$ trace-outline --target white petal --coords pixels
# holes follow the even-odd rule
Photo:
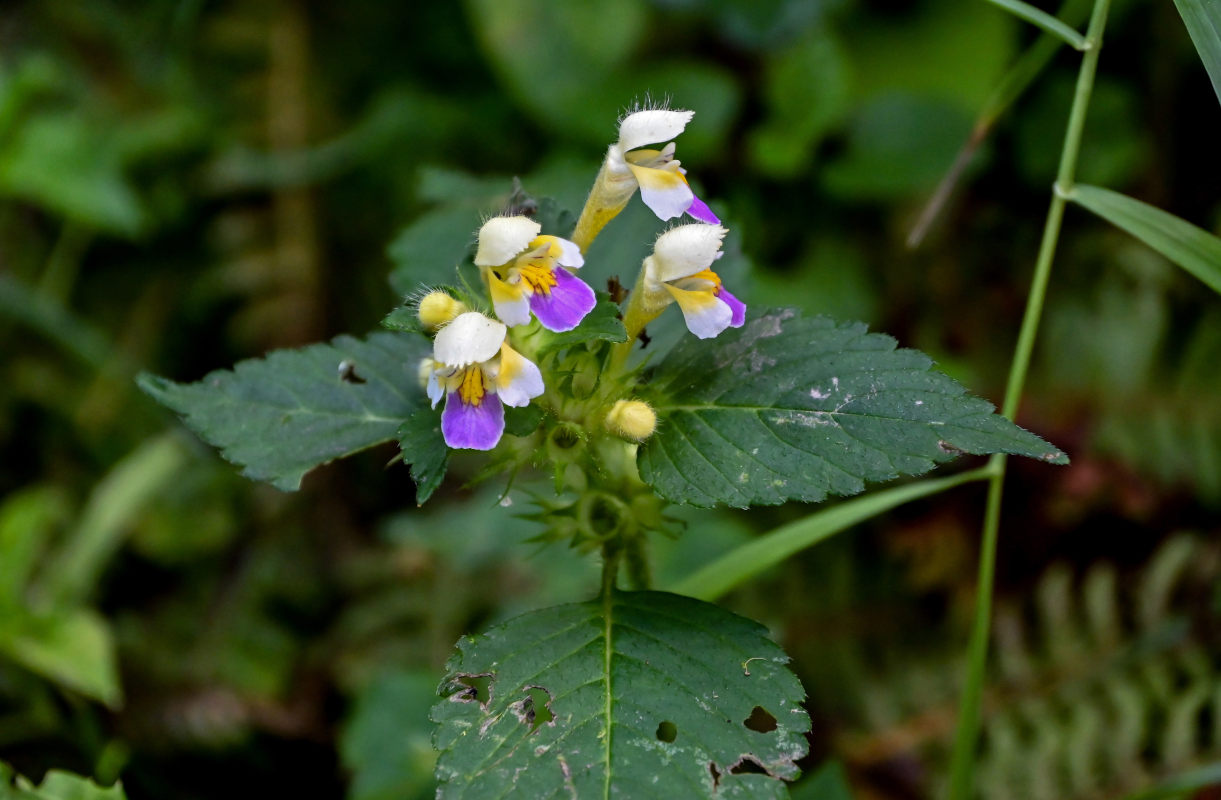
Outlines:
[[[679,135],[694,116],[694,111],[654,109],[633,113],[624,118],[620,124],[618,146],[625,152],[649,144],[667,142]]]
[[[427,382],[427,395],[431,402],[431,407],[434,408],[444,395],[438,376],[438,369],[434,367],[430,373]]]
[[[513,300],[494,300],[493,305],[496,314],[502,322],[509,326],[519,326],[529,324],[531,316],[531,310],[528,298],[523,295]]]
[[[451,367],[461,367],[485,361],[495,356],[504,340],[507,330],[505,325],[477,312],[468,312],[460,315],[439,331],[434,342],[434,359]]]
[[[541,230],[540,224],[524,216],[492,217],[481,228],[478,235],[478,246],[474,261],[479,266],[497,266],[507,263],[525,249]]]
[[[504,404],[513,407],[521,407],[527,405],[531,399],[540,395],[544,392],[543,378],[537,365],[506,345],[501,350],[500,368],[496,380],[496,390]]]
[[[660,281],[671,281],[686,277],[708,268],[720,255],[720,247],[727,230],[719,225],[699,223],[678,226],[663,233],[655,243],[651,277]]]
[[[565,267],[578,268],[582,267],[584,263],[580,249],[574,242],[558,237],[557,238],[562,250],[561,254],[557,260],[560,265]]]

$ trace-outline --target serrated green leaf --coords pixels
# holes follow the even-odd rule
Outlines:
[[[40,618],[28,617],[9,617],[0,631],[0,652],[30,670],[62,686],[114,707],[122,702],[113,639],[109,628],[103,619],[90,611],[80,610]]]
[[[422,408],[404,422],[397,432],[404,463],[409,464],[412,478],[416,483],[416,500],[418,505],[423,505],[441,484],[447,471],[449,451],[442,434],[440,413],[428,408]]]
[[[1221,4],[1215,0],[1175,0],[1175,4],[1208,73],[1219,100],[1221,100]]]
[[[47,772],[40,786],[35,787],[31,781],[18,775],[6,764],[0,761],[0,800],[127,800],[121,782],[109,787],[101,787],[90,779],[72,773],[54,769]]]
[[[867,481],[885,481],[907,474],[920,474],[960,453],[1007,453],[1067,464],[1066,454],[997,414],[989,402],[965,394],[963,387],[944,374],[929,370],[933,362],[921,352],[898,348],[889,336],[868,333],[863,323],[840,323],[825,317],[803,318],[793,309],[770,310],[712,340],[684,339],[659,366],[648,387],[658,418],[658,432],[640,448],[638,460],[642,477],[668,500],[705,506],[723,503],[740,507],[796,500],[816,502],[828,496],[860,493]]]
[[[759,624],[690,598],[658,592],[612,593],[600,600],[533,611],[459,643],[432,714],[437,727],[439,798],[532,797],[654,797],[787,798],[786,782],[798,776],[795,761],[805,755],[809,718],[799,704],[804,694],[796,677],[785,666],[789,659]]]
[[[242,361],[231,370],[219,370],[192,384],[181,384],[145,372],[137,380],[142,389],[159,402],[179,413],[193,432],[220,449],[226,459],[243,467],[243,474],[252,479],[263,480],[287,492],[298,489],[304,474],[315,467],[395,438],[398,427],[425,402],[417,381],[417,367],[427,348],[424,339],[380,331],[363,340],[348,336],[296,350],[273,351],[265,358]],[[351,369],[341,376],[340,365],[346,363]]]
[[[1216,292],[1221,293],[1221,238],[1195,226],[1170,213],[1111,190],[1089,185],[1075,185],[1068,194],[1069,198],[1137,238],[1205,283]]]
[[[541,356],[587,342],[602,341],[617,343],[627,341],[627,332],[619,316],[619,307],[604,296],[575,329],[564,332],[553,332],[540,328],[532,336],[537,343],[534,351],[537,356]]]

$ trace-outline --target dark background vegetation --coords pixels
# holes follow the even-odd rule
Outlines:
[[[1035,32],[980,0],[471,0],[433,3],[153,0],[6,0],[0,10],[0,757],[35,779],[52,766],[125,783],[130,798],[285,796],[387,800],[432,794],[427,706],[455,638],[528,608],[590,595],[597,564],[561,547],[523,543],[535,531],[495,504],[496,486],[467,491],[454,479],[421,511],[406,471],[386,448],[317,470],[294,495],[247,482],[134,387],[140,368],[186,381],[270,350],[368,330],[418,281],[445,280],[449,264],[429,262],[433,235],[476,228],[520,175],[527,190],[578,208],[622,110],[648,95],[697,112],[678,153],[752,265],[733,290],[753,305],[786,304],[867,323],[929,353],[975,392],[999,402],[1048,199],[1078,61],[1063,51],[1000,121],[921,247],[904,244],[923,204],[969,134],[976,114]],[[1071,208],[1020,422],[1070,452],[1072,467],[1013,463],[1002,530],[994,681],[988,691],[979,787],[988,798],[1116,797],[1169,773],[1221,758],[1217,517],[1221,496],[1221,309],[1215,294],[1127,236]],[[793,656],[815,720],[809,766],[839,759],[861,797],[926,798],[942,784],[971,607],[983,489],[971,486],[896,511],[811,550],[726,599],[729,607],[765,622]],[[1171,3],[1116,0],[1081,156],[1080,178],[1140,197],[1214,231],[1221,222],[1218,102]],[[680,540],[657,542],[660,583],[810,508],[789,508],[693,513]],[[646,246],[657,226],[632,209],[620,223]],[[594,264],[598,280],[637,269],[628,262]]]

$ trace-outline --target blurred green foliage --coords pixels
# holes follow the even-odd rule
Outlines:
[[[783,304],[868,323],[936,356],[947,371],[995,401],[1001,392],[1061,138],[1075,65],[1055,59],[1001,118],[920,250],[904,247],[908,230],[992,92],[1035,33],[985,2],[854,0],[480,0],[434,4],[9,0],[0,11],[0,664],[0,758],[34,779],[62,767],[108,784],[121,774],[128,797],[224,797],[238,784],[257,794],[389,798],[431,794],[429,729],[423,714],[455,638],[534,607],[588,597],[597,566],[577,553],[533,543],[525,492],[461,488],[473,464],[455,455],[450,482],[419,512],[405,469],[384,449],[310,475],[296,495],[245,482],[134,389],[140,368],[185,381],[275,348],[368,331],[419,282],[448,281],[481,216],[499,209],[518,175],[529,192],[578,208],[621,112],[651,96],[698,113],[680,148],[697,186],[732,229],[723,271],[750,304]],[[1018,604],[1056,559],[1083,574],[1104,559],[1128,575],[1146,574],[1161,541],[1185,528],[1216,537],[1221,490],[1217,298],[1135,240],[1071,211],[1022,422],[1067,448],[1075,462],[1066,472],[1014,468],[1001,554],[1001,598]],[[937,785],[948,739],[944,686],[928,676],[957,674],[979,496],[967,490],[909,507],[818,547],[729,598],[731,607],[767,623],[797,660],[815,721],[810,765],[835,757],[852,783],[879,796],[926,797]],[[1136,195],[1215,232],[1221,224],[1216,182],[1221,111],[1192,44],[1170,4],[1116,3],[1081,159],[1082,179]],[[657,541],[655,574],[668,585],[754,534],[807,513],[785,506],[749,514],[679,511],[686,533]],[[660,225],[632,206],[590,256],[592,282],[632,276]],[[1178,671],[1218,662],[1217,596],[1173,616],[1181,649],[1154,653]],[[868,712],[859,705],[876,673],[913,701]],[[798,797],[840,790],[841,770],[829,766],[793,790]],[[1039,687],[1004,684],[1021,714]],[[1199,737],[1178,766],[1217,754]]]

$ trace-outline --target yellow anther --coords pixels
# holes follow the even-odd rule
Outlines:
[[[486,384],[482,369],[478,365],[466,368],[458,389],[461,401],[466,405],[479,407],[486,392]]]
[[[527,284],[536,293],[549,294],[552,287],[556,286],[558,282],[553,272],[549,267],[541,265],[532,260],[519,268],[519,274],[523,282]]]

